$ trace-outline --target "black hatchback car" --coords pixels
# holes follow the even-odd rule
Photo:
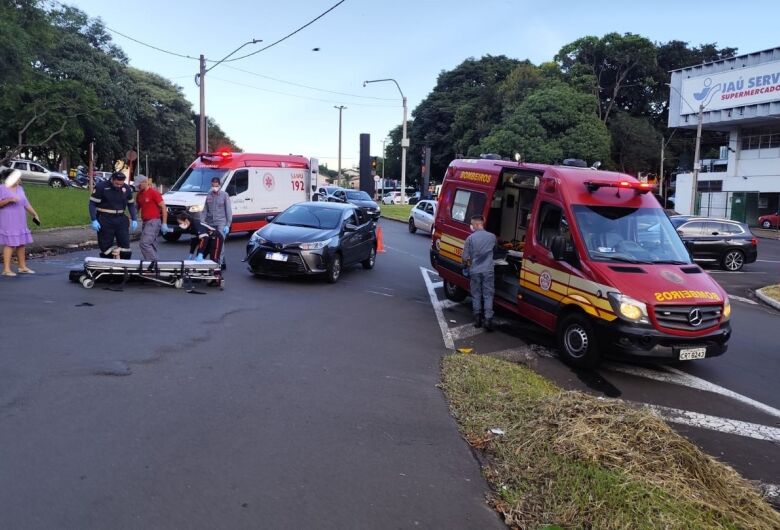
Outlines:
[[[375,265],[377,246],[375,222],[360,209],[350,204],[326,202],[306,202],[293,205],[277,216],[268,224],[254,233],[248,243],[246,261],[251,272],[256,275],[279,276],[304,275],[323,275],[331,283],[338,281],[345,267],[359,263],[366,269],[372,269]]]
[[[708,218],[679,215],[669,217],[695,261],[717,263],[726,271],[738,271],[747,263],[754,263],[757,258],[757,238],[753,236],[748,226],[740,222],[724,219]]]
[[[359,190],[339,189],[334,192],[329,200],[353,204],[364,211],[367,214],[375,220],[379,219],[381,212],[379,205],[364,191]]]

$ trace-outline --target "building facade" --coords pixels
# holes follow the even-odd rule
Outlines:
[[[728,132],[728,140],[720,149],[720,159],[703,160],[698,178],[694,211],[690,211],[693,189],[693,173],[679,173],[676,179],[674,199],[676,211],[686,214],[690,213],[728,218],[756,225],[758,215],[777,212],[780,208],[780,46],[771,49],[671,71],[668,127],[696,129],[700,111],[703,130]]]

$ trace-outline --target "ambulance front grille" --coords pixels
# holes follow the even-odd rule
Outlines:
[[[689,331],[693,331],[710,328],[719,322],[721,315],[721,306],[698,306],[682,305],[678,306],[667,305],[655,307],[655,316],[659,325],[666,328],[677,329]]]

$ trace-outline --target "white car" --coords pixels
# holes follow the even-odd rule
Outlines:
[[[436,201],[428,200],[421,201],[411,210],[408,223],[409,232],[413,234],[419,229],[428,232],[432,232],[433,226],[435,220],[437,205]]]
[[[38,163],[26,160],[19,159],[10,161],[10,167],[21,171],[21,180],[26,183],[30,183],[47,184],[52,187],[57,188],[62,188],[70,186],[70,179],[63,173],[51,171]]]
[[[386,205],[396,205],[401,204],[401,193],[397,191],[386,193],[383,197],[381,202]],[[408,204],[409,200],[408,194],[405,198],[404,204]]]

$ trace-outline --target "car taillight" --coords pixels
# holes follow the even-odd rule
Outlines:
[[[752,246],[757,247],[758,242],[757,238],[753,237],[751,240],[751,242]]]

